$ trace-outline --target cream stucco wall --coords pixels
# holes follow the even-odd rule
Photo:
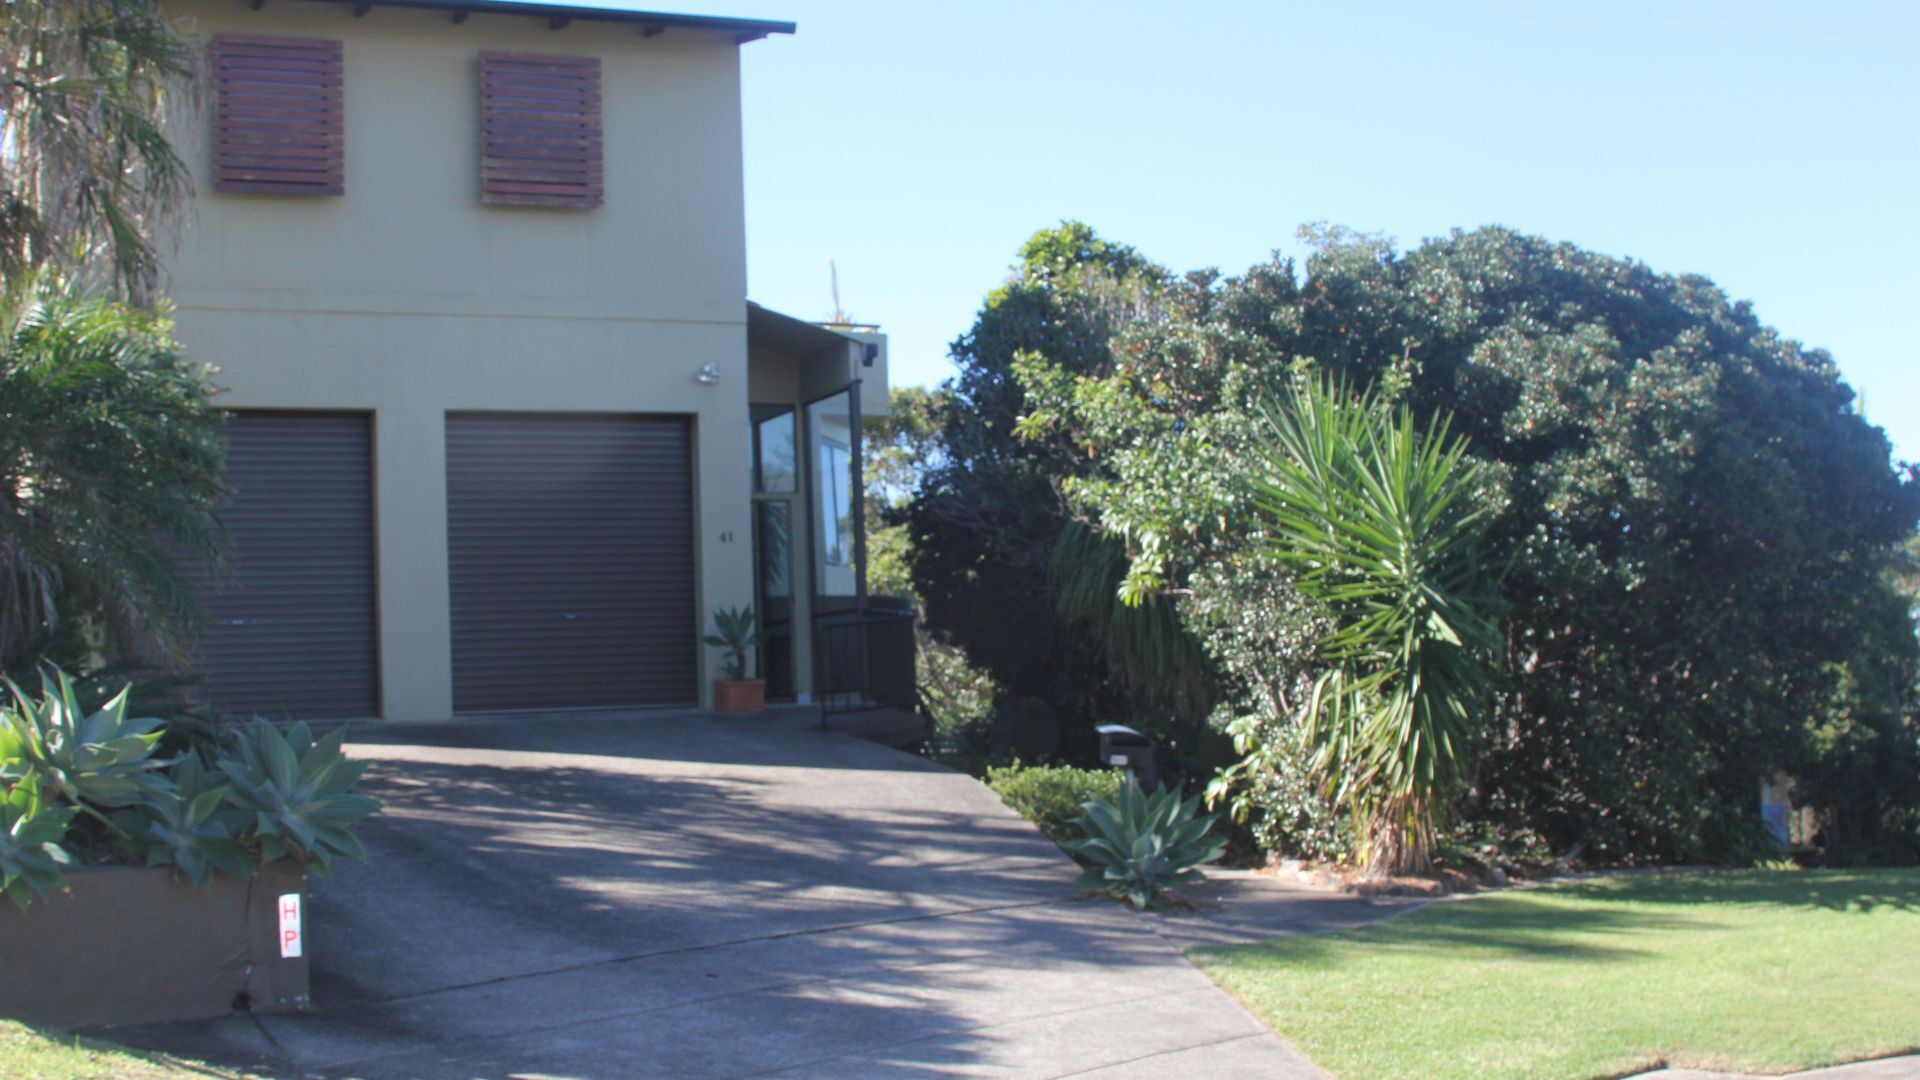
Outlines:
[[[344,41],[346,195],[335,198],[212,194],[203,115],[182,120],[178,137],[200,180],[195,214],[170,265],[178,335],[193,356],[217,365],[227,407],[366,410],[374,413],[382,710],[387,719],[441,719],[451,714],[444,421],[447,411],[626,412],[690,415],[695,438],[698,612],[752,602],[746,414],[748,384],[737,45],[720,32],[675,29],[648,39],[629,26],[577,22],[557,32],[535,18],[477,15],[455,26],[445,14],[377,7],[357,18],[350,5],[182,1],[168,5],[192,30],[335,38]],[[601,57],[607,198],[595,211],[484,207],[478,202],[476,57],[485,48]],[[718,385],[700,385],[692,376],[706,363],[722,372]]]
[[[802,403],[801,386],[802,363],[799,359],[757,346],[749,346],[749,401],[755,404],[779,404],[797,407]]]

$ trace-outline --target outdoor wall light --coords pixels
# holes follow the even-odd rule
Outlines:
[[[721,373],[718,365],[710,363],[699,367],[694,375],[695,381],[703,385],[714,385],[720,381]]]

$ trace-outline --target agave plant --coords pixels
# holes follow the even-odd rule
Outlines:
[[[717,609],[712,613],[717,633],[704,636],[702,640],[707,645],[725,649],[727,654],[723,670],[724,677],[731,680],[746,679],[748,650],[760,643],[753,606],[743,608]]]
[[[84,811],[110,827],[119,846],[153,866],[173,866],[196,885],[207,885],[215,870],[245,879],[257,864],[291,857],[327,876],[334,856],[365,857],[349,828],[380,808],[376,800],[352,793],[365,765],[348,762],[341,752],[345,729],[317,741],[304,723],[282,732],[263,720],[231,732],[224,751],[187,748],[173,761],[157,759],[154,750],[163,733],[161,720],[127,719],[125,690],[90,715],[77,707],[75,686],[64,674],[49,668],[42,697],[35,700],[8,682],[14,701],[0,711],[0,891],[22,908],[35,896],[66,887],[61,869],[72,863],[70,830],[76,815]]]
[[[63,869],[74,861],[60,844],[76,812],[71,806],[44,804],[36,785],[21,782],[0,797],[0,892],[24,910],[33,897],[44,897],[48,892],[66,890]]]
[[[85,714],[76,702],[74,685],[64,672],[50,668],[43,675],[43,694],[36,700],[10,681],[4,683],[14,699],[11,707],[0,707],[0,782],[37,786],[43,798],[60,797],[104,819],[94,807],[121,808],[140,803],[167,789],[161,770],[171,763],[154,757],[163,722],[154,718],[127,719],[127,695],[124,690],[94,712]]]
[[[187,754],[168,773],[173,791],[115,816],[137,853],[144,855],[148,866],[173,865],[195,885],[208,885],[214,869],[242,879],[252,875],[253,863],[242,838],[252,819],[231,802],[232,789],[222,773],[208,769],[197,754]]]
[[[1150,795],[1129,779],[1113,801],[1097,800],[1088,802],[1076,824],[1087,836],[1063,846],[1087,865],[1078,882],[1082,887],[1101,889],[1139,909],[1163,909],[1172,888],[1204,879],[1197,867],[1218,859],[1225,849],[1226,839],[1208,835],[1217,815],[1198,815],[1200,797],[1182,799],[1177,791],[1162,786]]]
[[[258,845],[259,860],[264,863],[290,857],[309,865],[320,877],[328,876],[334,856],[365,858],[364,849],[349,831],[353,825],[381,808],[376,800],[353,792],[366,763],[349,762],[340,751],[347,730],[343,727],[316,741],[306,723],[296,723],[283,732],[263,719],[235,731],[233,753],[217,763],[231,785],[230,802],[251,816],[250,836]]]

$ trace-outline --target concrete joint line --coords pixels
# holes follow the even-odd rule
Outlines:
[[[1263,1031],[1163,1050],[1119,1061],[1102,1064],[1089,1069],[1056,1075],[1050,1080],[1067,1080],[1071,1078],[1093,1075],[1109,1070],[1195,1050],[1224,1046],[1272,1037],[1270,1032]]]

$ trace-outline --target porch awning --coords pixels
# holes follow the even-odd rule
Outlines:
[[[870,325],[838,330],[778,312],[747,301],[748,346],[792,357],[802,364],[804,397],[815,398],[847,387],[859,381],[861,414],[867,416],[881,416],[889,413],[886,337]]]

